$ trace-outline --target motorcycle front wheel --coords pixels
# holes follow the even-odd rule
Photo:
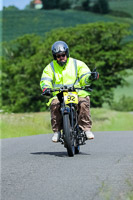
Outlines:
[[[72,134],[71,127],[70,123],[69,114],[65,114],[63,117],[63,130],[65,145],[67,149],[67,152],[69,157],[73,157],[75,153],[74,140],[74,138]]]

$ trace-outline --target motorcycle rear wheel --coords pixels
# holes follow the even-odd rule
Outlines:
[[[75,153],[74,140],[74,139],[71,132],[71,127],[70,123],[69,114],[65,114],[63,117],[63,127],[64,139],[67,150],[67,152],[69,157],[73,157]]]

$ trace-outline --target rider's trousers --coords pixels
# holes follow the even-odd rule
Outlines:
[[[79,97],[78,110],[79,115],[78,116],[78,123],[80,128],[84,131],[90,131],[90,130],[92,126],[92,124],[90,112],[90,100],[89,96],[85,97]],[[62,125],[62,116],[60,110],[60,103],[58,99],[53,99],[53,100],[50,107],[51,115],[51,123],[53,132],[57,132],[61,130],[63,128]]]

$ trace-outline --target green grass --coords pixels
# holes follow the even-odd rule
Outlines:
[[[48,32],[53,29],[63,27],[72,27],[78,24],[85,24],[90,22],[105,21],[113,21],[115,20],[107,16],[100,15],[88,12],[80,11],[69,10],[65,11],[57,10],[33,10],[25,11],[27,10],[22,10],[20,11],[4,11],[3,14],[3,41],[8,41],[14,39],[19,36],[21,36],[25,34],[29,34],[33,33],[37,34],[41,36],[44,36],[46,32]]]
[[[52,132],[51,128],[50,119],[50,113],[48,112],[44,112],[46,113],[33,113],[15,114],[7,114],[9,113],[3,114],[1,116],[1,138],[22,137],[23,136],[32,135],[43,134]]]
[[[83,11],[69,10],[62,11],[60,10],[24,10],[8,11],[6,10],[2,12],[0,10],[0,22],[2,22],[2,40],[4,41],[8,41],[16,38],[25,34],[29,34],[34,33],[44,37],[45,33],[56,28],[65,27],[72,27],[78,24],[83,24],[96,22],[101,21],[107,22],[109,21],[126,22],[130,24],[131,25],[131,29],[133,32],[133,18],[115,17],[113,17],[109,15],[102,15],[90,12]],[[110,8],[114,11],[122,11],[128,13],[133,16],[133,2],[132,0],[128,0],[116,1],[112,0],[114,1],[109,1]],[[132,39],[133,37],[129,38]],[[1,39],[1,34],[0,37]]]
[[[129,70],[126,71],[130,72],[131,75],[127,77],[124,78],[127,83],[127,85],[126,85],[122,87],[123,86],[118,86],[115,88],[114,89],[114,102],[119,102],[120,100],[123,96],[128,97],[132,97],[133,99],[133,71]],[[107,103],[103,103],[103,108],[109,109],[110,107]]]
[[[128,97],[133,97],[133,75],[130,76],[125,78],[126,82],[127,80],[128,85],[123,87],[118,86],[114,91],[114,99],[115,101],[119,101],[120,98],[124,95]]]
[[[8,11],[6,10],[2,12],[0,10],[0,22],[2,22],[2,32],[1,32],[3,41],[8,41],[16,38],[25,34],[29,34],[34,33],[41,36],[45,36],[45,33],[50,31],[51,30],[56,29],[62,27],[73,27],[77,25],[78,24],[83,24],[96,22],[101,21],[108,22],[110,21],[125,22],[129,23],[131,25],[131,29],[133,32],[133,18],[115,17],[110,16],[110,14],[108,15],[102,15],[90,12],[83,11],[69,10],[62,11],[60,10],[24,10]],[[133,16],[133,1],[131,0],[124,0],[122,1],[111,1],[109,2],[110,8],[111,10],[116,11],[122,11],[127,13]],[[133,36],[129,38],[133,40]]]
[[[114,11],[115,11],[116,14],[118,14],[120,10],[122,16],[122,11],[124,15],[125,12],[126,13],[130,15],[131,17],[132,18],[124,17],[120,16],[114,17],[111,16],[111,18],[118,22],[128,23],[130,26],[131,32],[132,30],[132,35],[127,38],[126,40],[128,41],[133,40],[133,1],[131,0],[120,0],[122,1],[111,0],[110,2],[109,0],[109,5],[111,10]],[[108,17],[110,15],[109,13]]]
[[[123,1],[125,0],[120,1],[112,0],[114,1],[109,1],[110,9],[118,11],[123,11],[128,13],[132,15],[133,17],[133,1],[131,0],[127,0]]]
[[[50,122],[50,113],[48,112],[42,112],[40,113],[34,113],[14,114],[10,114],[4,113],[6,114],[1,114],[1,138],[6,138],[19,137],[26,136],[35,135],[39,134],[52,133]],[[121,112],[117,112],[105,109],[99,108],[97,109],[91,109],[93,124],[93,126],[92,130],[95,131],[116,131],[133,130],[133,122],[132,124],[133,118],[133,114]]]
[[[133,114],[126,112],[119,112],[106,109],[102,108],[97,108],[99,109],[91,109],[92,116],[93,122],[93,126],[92,130],[95,131],[120,131],[133,130],[133,123],[132,125],[133,118]]]
[[[115,198],[115,200],[133,200],[133,182],[131,178],[129,178],[125,180],[126,191],[121,191],[120,194],[119,192]],[[109,200],[114,199],[113,196],[112,186],[107,183],[105,182],[107,181],[102,181],[101,186],[99,188],[99,199],[105,200]]]
[[[127,186],[128,184],[129,190],[126,195],[127,199],[126,197],[126,200],[133,200],[133,180],[132,182],[131,178],[127,179],[126,182]]]

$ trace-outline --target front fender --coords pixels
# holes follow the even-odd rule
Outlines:
[[[61,108],[61,110],[62,116],[66,114],[69,114],[70,112],[70,108],[68,107],[63,107],[65,108]]]

